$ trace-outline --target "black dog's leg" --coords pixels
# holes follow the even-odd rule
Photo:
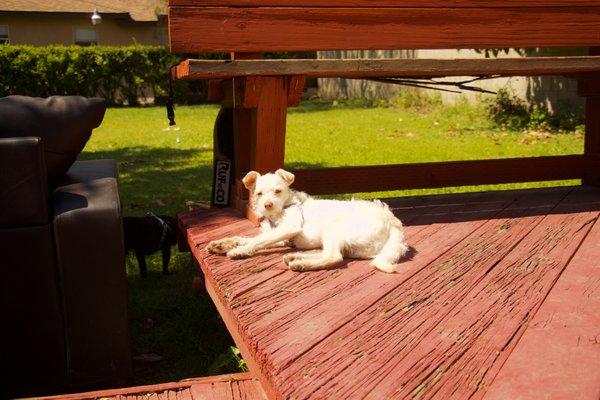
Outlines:
[[[140,271],[140,275],[143,279],[147,277],[147,267],[145,257],[143,253],[135,251],[137,252],[135,252],[139,267]]]
[[[170,261],[171,253],[171,248],[170,246],[166,246],[162,248],[162,270],[164,275],[168,275],[169,274],[168,267]]]

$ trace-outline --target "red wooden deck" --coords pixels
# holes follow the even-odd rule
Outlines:
[[[221,256],[209,255],[203,250],[208,241],[234,234],[253,234],[257,229],[232,210],[211,210],[181,214],[180,223],[188,228],[188,242],[204,273],[209,292],[251,369],[271,399],[386,399],[390,398],[599,399],[600,391],[600,188],[572,187],[393,199],[388,202],[406,225],[407,240],[413,248],[411,258],[402,262],[399,274],[381,274],[364,261],[352,261],[334,270],[300,273],[287,270],[280,257],[286,249],[267,250],[250,259],[233,261]]]
[[[192,379],[176,382],[119,389],[107,390],[39,398],[49,400],[92,400],[96,399],[109,400],[234,400],[262,400],[267,399],[257,380],[249,373],[232,374]]]

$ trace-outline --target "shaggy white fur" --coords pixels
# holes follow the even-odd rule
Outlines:
[[[408,250],[404,237],[401,221],[395,217],[386,204],[377,200],[373,201],[356,200],[346,201],[313,199],[305,193],[292,190],[290,186],[295,179],[292,173],[280,169],[273,173],[262,175],[254,171],[248,173],[243,180],[245,187],[250,190],[255,211],[262,218],[260,234],[254,237],[232,237],[210,242],[206,251],[215,254],[225,254],[232,258],[243,258],[251,256],[258,250],[286,244],[302,250],[323,249],[318,252],[298,252],[285,255],[284,260],[291,270],[302,271],[329,268],[341,262],[344,257],[366,259],[372,259],[371,263],[380,270],[388,273],[395,272],[395,265]]]

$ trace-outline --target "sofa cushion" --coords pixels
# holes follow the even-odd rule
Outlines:
[[[89,138],[93,129],[99,126],[103,118],[106,107],[104,99],[98,98],[86,98],[79,96],[54,96],[47,98],[37,98],[22,96],[10,96],[0,99],[0,138],[13,137],[36,136],[43,139],[48,180],[50,184],[54,184],[62,178],[74,162]]]

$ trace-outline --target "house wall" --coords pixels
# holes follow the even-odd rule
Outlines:
[[[0,24],[9,25],[9,38],[11,44],[23,44],[39,46],[55,44],[62,44],[67,45],[74,44],[74,28],[95,28],[97,32],[100,45],[129,45],[137,43],[151,45],[168,45],[168,40],[166,29],[166,19],[155,22],[136,23],[129,21],[120,22],[116,19],[104,16],[101,24],[93,26],[89,16],[21,16],[0,14]]]

